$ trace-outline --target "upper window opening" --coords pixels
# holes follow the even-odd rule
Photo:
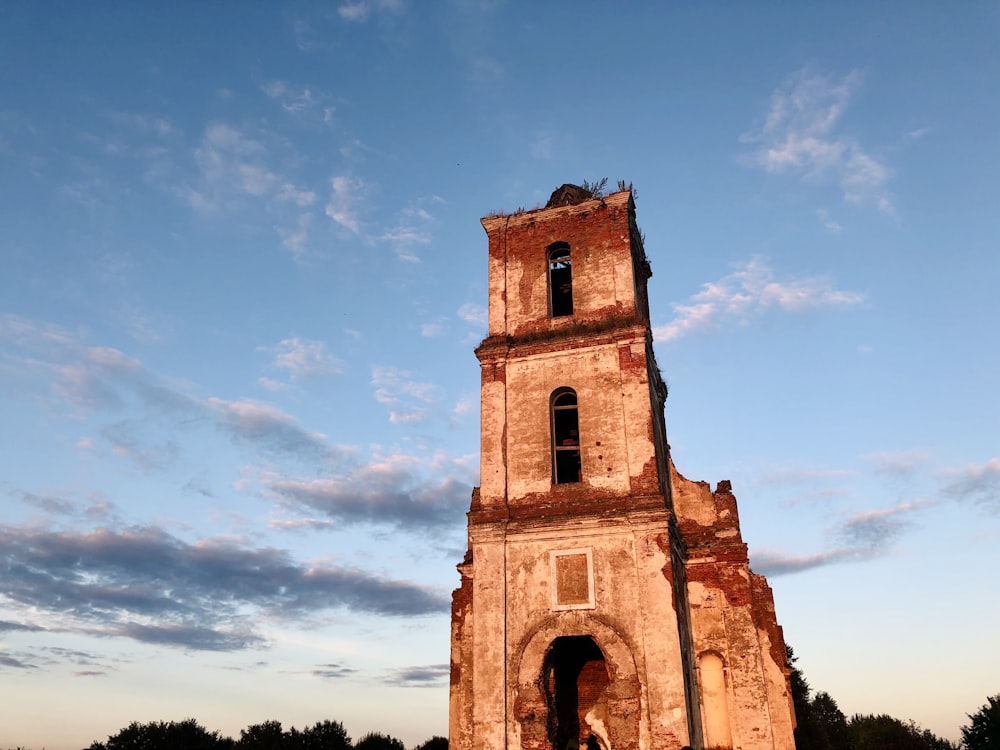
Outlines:
[[[572,271],[570,250],[569,246],[563,243],[559,243],[551,248],[548,255],[549,282],[550,298],[550,313],[552,317],[568,316],[573,314]]]
[[[575,483],[580,481],[581,469],[579,424],[576,393],[571,388],[557,390],[551,401],[553,484]]]

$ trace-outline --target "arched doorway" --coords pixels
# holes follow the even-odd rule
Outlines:
[[[554,750],[609,750],[605,721],[607,713],[607,688],[610,682],[603,652],[589,635],[556,637],[544,661],[544,681],[549,712],[549,730]]]
[[[527,637],[519,648],[517,679],[513,709],[518,722],[520,750],[564,750],[574,741],[582,750],[639,750],[640,718],[646,710],[642,700],[640,683],[631,649],[614,629],[597,618],[582,612],[566,612],[542,624]],[[592,695],[595,701],[586,705]],[[579,733],[574,736],[574,726]]]

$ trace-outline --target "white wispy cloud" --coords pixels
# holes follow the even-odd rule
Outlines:
[[[338,149],[339,153],[346,159],[350,161],[361,161],[371,153],[373,149],[357,138],[353,138],[344,142]]]
[[[307,518],[301,518],[297,519],[273,519],[268,522],[268,528],[289,531],[317,530],[324,531],[330,529],[335,525],[333,521],[323,519]]]
[[[439,319],[421,324],[420,330],[421,336],[428,338],[433,338],[441,336],[444,332],[444,328],[443,321]]]
[[[399,259],[409,262],[420,262],[420,257],[416,254],[414,246],[419,244],[426,245],[431,241],[429,234],[411,226],[397,226],[385,230],[379,239],[391,243]]]
[[[311,118],[317,118],[325,124],[332,123],[335,109],[330,95],[314,87],[306,86],[296,86],[288,82],[280,80],[274,80],[263,84],[260,88],[265,95],[279,103],[284,111],[294,116],[307,116]]]
[[[394,367],[384,366],[372,366],[372,384],[375,388],[375,401],[389,408],[389,416],[392,423],[411,423],[425,421],[431,414],[431,408],[440,402],[442,395],[442,389],[434,384],[413,380],[411,372]]]
[[[453,414],[460,416],[463,416],[473,412],[478,404],[477,400],[469,396],[464,396],[457,401],[453,409]]]
[[[275,226],[275,230],[281,238],[282,246],[289,251],[296,260],[303,260],[307,254],[308,250],[309,229],[311,225],[313,217],[311,213],[306,212],[299,215],[297,220],[293,226],[289,227]]]
[[[370,11],[369,4],[364,0],[360,0],[357,2],[346,3],[338,7],[338,14],[347,21],[360,22],[367,20]]]
[[[286,371],[293,380],[323,377],[340,374],[344,372],[344,363],[328,351],[324,342],[294,337],[284,339],[272,347],[259,347],[260,350],[274,353],[273,367]]]
[[[133,380],[141,371],[140,363],[117,350],[104,347],[85,348],[73,361],[54,363],[48,368],[55,376],[52,386],[54,392],[84,412],[107,409],[117,409],[124,403],[125,395],[115,384],[119,382]]]
[[[773,271],[762,258],[755,257],[733,272],[716,281],[705,283],[701,291],[691,297],[687,303],[673,304],[674,319],[664,325],[654,327],[654,337],[661,341],[673,340],[693,332],[713,329],[727,323],[746,324],[754,317],[772,309],[795,313],[826,307],[851,307],[862,303],[866,297],[860,293],[836,289],[830,280],[824,277],[777,279]]]
[[[465,303],[456,311],[459,318],[468,323],[479,326],[486,326],[488,319],[488,312],[485,306],[474,303]]]
[[[342,19],[351,22],[363,22],[368,20],[372,15],[387,11],[392,12],[400,12],[404,6],[403,0],[354,0],[344,3],[338,7],[337,12]]]
[[[835,219],[830,215],[828,211],[824,209],[817,210],[817,215],[825,230],[833,234],[838,234],[843,231],[843,226]]]
[[[280,392],[292,390],[292,386],[288,383],[267,377],[260,377],[257,381],[259,385],[267,390],[274,392]]]
[[[861,82],[861,75],[855,71],[839,79],[805,70],[799,71],[772,94],[769,110],[760,128],[743,136],[741,140],[755,147],[747,157],[749,162],[775,173],[783,172],[814,180],[834,180],[839,186],[845,200],[855,203],[873,203],[882,211],[891,215],[894,209],[886,188],[892,172],[885,162],[865,149],[857,139],[840,128],[842,118]]]
[[[52,344],[64,346],[74,341],[74,334],[64,327],[49,323],[26,318],[15,314],[5,313],[0,316],[0,340],[6,340],[20,345],[33,347],[39,344]]]
[[[361,229],[358,209],[367,191],[367,185],[363,180],[347,175],[337,175],[331,178],[331,195],[325,210],[326,215],[336,223],[355,234],[359,234]]]
[[[433,195],[412,201],[409,205],[399,211],[395,225],[385,230],[379,239],[390,243],[399,259],[410,262],[419,262],[420,259],[416,252],[415,245],[425,245],[431,242],[431,235],[430,230],[435,223],[435,218],[426,207],[443,202],[441,197]]]
[[[214,122],[207,127],[194,154],[195,160],[201,174],[201,183],[195,186],[186,185],[176,188],[176,192],[193,207],[199,210],[215,210],[232,205],[237,199],[249,197],[279,203],[287,203],[301,208],[316,202],[315,192],[299,185],[276,170],[271,164],[276,158],[265,142],[274,138],[266,132],[252,134],[227,122]]]

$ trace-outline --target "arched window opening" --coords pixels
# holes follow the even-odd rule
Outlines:
[[[551,317],[569,316],[573,314],[572,269],[570,251],[569,246],[564,243],[559,243],[550,248],[548,255],[550,306]]]
[[[608,706],[607,690],[610,680],[603,652],[590,636],[562,636],[555,639],[546,658],[543,678],[549,710],[549,722],[550,739],[554,750],[583,749],[608,750],[610,745],[607,734]]]
[[[560,484],[580,482],[581,471],[579,423],[576,393],[571,388],[558,389],[553,395],[551,405],[552,454],[553,472],[553,484]]]
[[[732,747],[732,742],[729,715],[725,668],[722,658],[717,654],[709,652],[701,655],[698,662],[701,690],[705,743],[707,747]]]

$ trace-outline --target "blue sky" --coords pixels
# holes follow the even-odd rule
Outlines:
[[[1000,144],[1000,7],[992,3],[547,3],[363,0],[341,4],[0,3],[0,624],[0,743],[63,750],[103,738],[131,722],[192,717],[227,734],[269,718],[300,727],[327,718],[343,721],[353,737],[376,728],[413,743],[447,731],[448,602],[464,547],[464,513],[478,474],[478,366],[472,351],[485,332],[486,239],[478,219],[493,211],[537,207],[562,182],[631,180],[654,274],[649,286],[658,360],[670,387],[666,418],[675,462],[690,479],[732,479],[754,568],[769,575],[784,632],[812,686],[830,692],[845,712],[888,712],[949,737],[999,686],[997,569],[1000,565],[1000,355],[996,344]]]

